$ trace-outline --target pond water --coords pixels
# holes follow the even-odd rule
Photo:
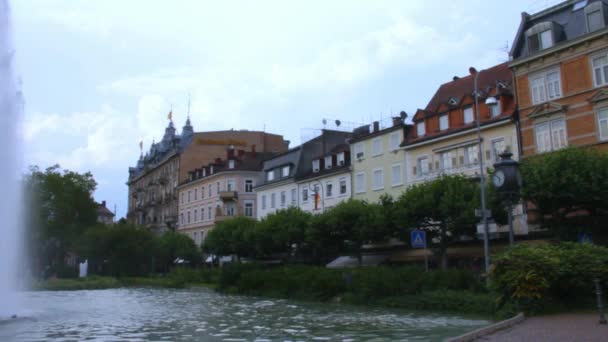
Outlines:
[[[373,309],[333,304],[304,303],[285,300],[274,300],[252,297],[224,295],[205,289],[168,290],[160,289],[114,289],[86,291],[29,292],[24,294],[23,301],[29,309],[21,313],[19,318],[0,322],[0,341],[79,341],[83,340],[104,341],[370,341],[440,341],[447,337],[460,334],[490,323],[484,320],[441,314],[415,313],[405,311],[382,309]]]

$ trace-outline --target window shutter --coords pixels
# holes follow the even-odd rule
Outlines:
[[[415,165],[413,168],[413,175],[416,175],[417,171],[417,167]]]

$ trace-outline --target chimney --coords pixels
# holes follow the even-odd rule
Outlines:
[[[106,201],[104,201],[106,200],[102,201],[101,205],[102,207],[106,207]]]
[[[378,132],[379,130],[379,123],[378,121],[374,121],[373,124],[373,132]]]
[[[402,124],[402,121],[400,117],[393,117],[392,119],[393,127],[398,126]]]
[[[453,79],[453,81],[456,81],[460,79],[460,77],[456,76],[454,76]]]

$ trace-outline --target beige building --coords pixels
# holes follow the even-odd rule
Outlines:
[[[373,122],[371,132],[369,126],[364,126],[355,130],[353,138],[350,142],[353,198],[370,202],[378,202],[383,194],[391,195],[396,200],[406,188],[405,167],[405,154],[400,146],[404,140],[404,134],[409,127],[403,124],[403,118],[396,117],[392,119],[391,126],[383,129],[380,128],[380,122]]]
[[[191,237],[196,244],[200,245],[209,231],[214,227],[216,223],[230,217],[239,216],[256,217],[256,196],[253,189],[262,179],[262,160],[269,157],[269,153],[246,152],[241,150],[228,149],[225,160],[218,158],[214,162],[200,168],[195,169],[189,172],[189,178],[178,186],[177,190],[179,202],[178,210],[179,214],[177,228],[179,232]]]
[[[237,149],[261,152],[281,152],[287,149],[289,142],[284,140],[282,136],[258,131],[234,130],[195,133],[188,119],[179,136],[171,120],[161,141],[151,145],[149,151],[139,159],[136,166],[129,168],[128,191],[129,196],[127,218],[132,223],[145,226],[159,233],[167,229],[176,229],[178,217],[178,195],[175,187],[189,178],[188,172],[202,165],[206,165],[212,162],[218,157],[225,156],[227,149],[231,147]]]
[[[480,163],[480,152],[483,157],[484,171],[491,167],[500,159],[498,155],[507,150],[513,152],[513,159],[518,160],[520,156],[516,115],[516,107],[512,86],[512,77],[507,62],[479,72],[478,81],[478,88],[480,92],[479,110],[482,141],[480,146],[478,138],[476,120],[477,114],[475,110],[473,76],[456,77],[450,82],[441,85],[425,109],[419,109],[413,118],[414,128],[403,146],[405,152],[406,174],[408,186],[431,180],[442,175],[461,174],[473,177],[479,177]],[[514,228],[517,234],[527,234],[526,216],[519,205],[514,212]],[[493,106],[486,105],[485,100],[491,97],[496,99],[497,104]],[[500,231],[509,229],[501,226]]]

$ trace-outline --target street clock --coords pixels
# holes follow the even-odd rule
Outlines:
[[[494,174],[492,176],[492,182],[499,194],[504,198],[515,199],[519,197],[519,193],[522,185],[522,178],[519,169],[519,163],[511,158],[512,153],[508,152],[505,152],[500,155],[501,160],[493,165],[495,170]]]

